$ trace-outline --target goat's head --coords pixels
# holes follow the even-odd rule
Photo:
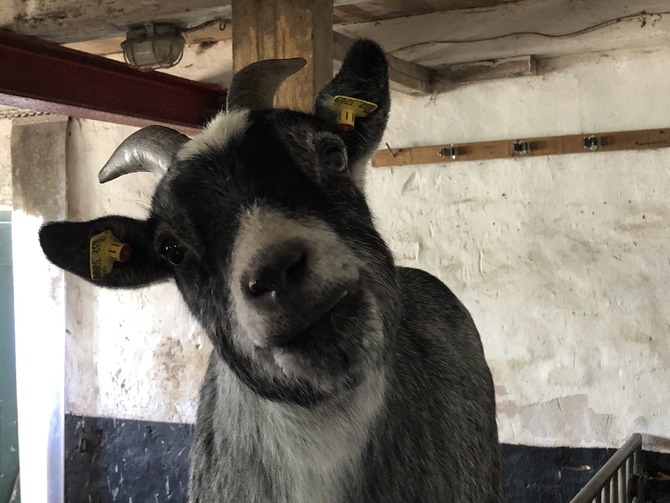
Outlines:
[[[90,281],[89,240],[106,229],[133,248],[131,259],[92,282],[104,287],[135,287],[174,277],[188,307],[208,333],[218,354],[247,385],[264,397],[308,405],[333,396],[357,384],[386,358],[397,314],[396,277],[392,257],[375,228],[363,194],[361,171],[383,134],[390,105],[386,60],[376,43],[361,40],[353,46],[337,76],[319,93],[313,114],[271,108],[273,95],[281,81],[302,66],[302,60],[261,61],[238,72],[229,90],[228,111],[217,116],[201,134],[191,139],[173,130],[153,125],[131,135],[117,150],[99,175],[102,182],[133,171],[156,171],[164,174],[154,195],[149,219],[142,221],[114,215],[87,222],[46,223],[39,236],[47,257],[59,266]],[[377,110],[356,121],[353,131],[340,131],[331,104],[337,94],[377,103]]]

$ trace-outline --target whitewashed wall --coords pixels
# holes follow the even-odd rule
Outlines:
[[[11,206],[12,202],[12,185],[11,162],[11,149],[10,145],[12,121],[8,119],[0,119],[0,206]]]
[[[67,277],[68,332],[66,342],[66,411],[86,415],[185,422],[194,420],[194,406],[208,351],[204,349],[201,335],[190,319],[174,285],[167,283],[137,290],[103,290],[73,276]],[[71,220],[84,220],[110,214],[122,214],[139,218],[146,217],[156,179],[155,175],[142,173],[124,177],[104,185],[97,184],[97,173],[113,151],[135,129],[99,122],[76,119],[71,125],[68,149],[68,215]]]
[[[192,422],[195,418],[195,405],[210,346],[197,325],[192,322],[173,284],[164,284],[134,291],[112,291],[99,289],[82,280],[68,275],[67,289],[68,305],[68,335],[66,341],[66,408],[68,412],[85,415],[160,420],[172,422]],[[68,207],[70,220],[85,220],[109,214],[120,214],[141,218],[146,217],[157,177],[143,173],[121,178],[106,185],[97,184],[97,173],[117,146],[136,129],[100,122],[76,119],[71,122],[68,150]],[[189,45],[179,66],[167,72],[192,79],[221,84],[229,82],[232,71],[232,52],[230,44],[220,43],[203,50]]]
[[[424,268],[448,283],[470,309],[480,330],[497,386],[501,441],[535,445],[616,446],[634,430],[664,436],[670,431],[670,396],[665,387],[670,377],[670,349],[666,340],[670,318],[670,233],[666,224],[670,215],[670,150],[659,150],[397,168],[371,171],[367,190],[382,233],[388,238],[400,264]],[[386,140],[394,147],[670,126],[670,49],[554,60],[540,76],[475,84],[427,99],[396,95]],[[193,421],[195,413],[195,398],[209,348],[200,331],[190,321],[171,284],[136,291],[112,292],[99,290],[69,276],[66,384],[66,407],[70,413],[172,421]],[[132,129],[87,121],[75,121],[71,127],[68,169],[70,217],[85,220],[109,213],[145,215],[154,181],[151,175],[137,175],[99,186],[95,175],[114,148]]]

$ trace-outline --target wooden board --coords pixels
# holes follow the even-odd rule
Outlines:
[[[334,23],[343,24],[378,21],[392,18],[454,10],[479,8],[496,6],[504,3],[513,2],[517,0],[380,0],[345,2],[341,5],[336,5],[334,12]]]
[[[391,87],[395,90],[409,94],[431,94],[434,90],[434,84],[441,79],[441,74],[433,69],[402,60],[391,55],[387,55],[389,62],[389,75],[391,82]],[[66,47],[92,54],[108,56],[121,53],[121,44],[126,37],[114,38],[64,44]],[[229,23],[222,31],[218,24],[184,34],[187,44],[208,43],[232,39],[232,27]],[[337,61],[341,61],[354,40],[338,32],[333,32],[333,58]],[[488,63],[486,67],[482,68],[469,69],[469,75],[476,73],[481,76],[486,76],[492,64]],[[494,70],[500,73],[500,66],[496,65]]]
[[[40,0],[36,1],[0,1],[0,26],[19,34],[30,35],[61,43],[116,37],[122,35],[132,26],[136,26],[148,21],[174,22],[182,26],[191,27],[213,19],[231,19],[231,0],[145,0],[139,1],[123,0]],[[351,23],[368,22],[392,18],[460,9],[491,7],[517,0],[335,0],[334,17],[336,23]]]
[[[0,1],[0,26],[18,34],[33,36],[59,43],[66,43],[122,36],[132,26],[142,25],[145,21],[164,22],[173,22],[181,26],[191,27],[216,19],[230,18],[230,0],[144,0],[140,1],[126,0],[79,0],[75,2],[71,0],[40,0],[36,2]]]
[[[455,144],[457,154],[455,159],[441,154],[442,149],[449,148],[450,144],[405,148],[389,148],[377,151],[372,160],[373,167],[382,167],[424,164],[442,164],[455,162],[556,155],[566,154],[607,152],[623,150],[634,150],[670,147],[670,129],[650,129],[645,130],[547,137]],[[600,144],[594,151],[583,146],[584,139],[593,136],[600,139]],[[528,153],[516,153],[514,147],[517,142],[526,142],[528,146]]]
[[[670,43],[670,3],[666,0],[594,0],[575,2],[564,0],[527,0],[516,3],[504,3],[490,8],[457,10],[341,26],[340,31],[350,36],[366,36],[380,42],[386,51],[400,58],[430,67],[439,68],[455,64],[532,55],[539,57],[554,57],[559,55],[661,46]]]
[[[462,83],[533,75],[537,75],[537,60],[532,56],[523,56],[519,57],[499,60],[492,60],[454,65],[443,71],[444,78],[454,83]]]

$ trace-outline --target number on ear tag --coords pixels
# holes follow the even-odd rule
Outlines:
[[[350,131],[355,128],[355,117],[365,117],[376,110],[379,107],[374,103],[351,97],[339,95],[334,97],[331,103],[331,107],[337,112],[337,122],[338,126],[341,131]]]
[[[93,236],[90,240],[90,276],[92,280],[98,280],[108,275],[113,270],[114,262],[126,262],[130,259],[132,252],[131,246],[118,240],[111,231],[108,230]]]

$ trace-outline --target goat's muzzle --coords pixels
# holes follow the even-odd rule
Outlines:
[[[341,311],[345,312],[350,310],[350,305],[355,303],[360,289],[358,275],[352,276],[350,271],[343,275],[333,270],[324,275],[323,264],[315,268],[316,258],[311,255],[308,247],[299,240],[269,247],[260,253],[240,279],[240,289],[242,290],[249,329],[255,342],[261,347],[274,347],[287,346],[297,339],[302,339],[314,329],[326,329],[332,314]]]

